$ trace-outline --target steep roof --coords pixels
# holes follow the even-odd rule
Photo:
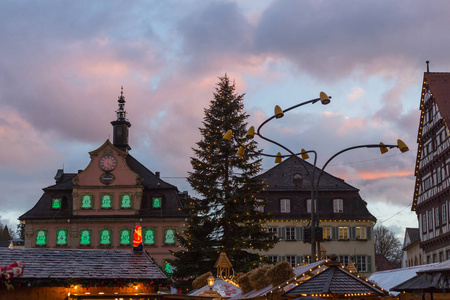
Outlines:
[[[424,109],[426,90],[429,89],[432,95],[441,116],[444,122],[447,123],[450,121],[450,73],[438,72],[424,72],[420,106],[421,114],[421,118],[419,127],[417,140],[418,146],[415,168],[415,172],[416,178],[415,182],[416,190],[418,190],[420,177],[417,176],[421,159],[420,155],[422,146],[422,132],[423,128],[422,124],[424,117]],[[418,198],[418,193],[415,192],[411,208],[412,212],[416,210]]]
[[[424,73],[424,81],[428,86],[434,97],[437,104],[442,117],[446,120],[450,120],[450,73],[439,73],[433,72],[435,73]]]
[[[33,248],[11,249],[0,249],[0,265],[7,266],[16,261],[22,261],[24,265],[24,271],[21,280],[32,280],[30,279],[49,281],[57,279],[84,279],[93,280],[120,279],[159,280],[167,279],[166,277],[145,252],[118,250],[74,249],[49,249]]]
[[[314,166],[308,162],[303,160],[297,159],[294,157],[290,157],[281,163],[256,177],[257,178],[263,180],[267,186],[266,191],[275,191],[291,190],[293,189],[311,191],[311,182],[309,174],[311,175],[315,173],[314,187],[316,186],[318,178],[321,172],[319,168]],[[323,172],[320,178],[319,190],[322,191],[359,191],[356,188],[348,184],[343,180],[332,175],[326,172]],[[300,173],[301,177],[293,178],[293,176]]]
[[[65,173],[59,169],[56,177],[55,175],[56,183],[43,189],[44,193],[34,207],[19,217],[20,220],[33,219],[40,219],[57,218],[55,219],[73,218],[73,201],[72,194],[73,184],[72,179],[78,174],[74,173]],[[126,162],[130,169],[139,175],[142,179],[142,183],[144,187],[144,193],[143,198],[152,196],[152,194],[157,195],[163,194],[165,198],[164,201],[168,204],[162,206],[161,210],[153,210],[149,208],[149,201],[142,201],[141,207],[139,211],[139,216],[146,216],[150,217],[155,216],[159,217],[164,216],[169,217],[184,216],[184,213],[178,209],[182,205],[179,197],[188,197],[184,194],[180,194],[176,186],[170,184],[162,180],[133,157],[127,153]],[[51,202],[54,197],[62,197],[62,205],[61,209],[51,209]],[[121,217],[116,215],[106,217]],[[83,218],[83,216],[75,216],[78,218]],[[126,218],[130,215],[124,215]]]
[[[340,266],[340,264],[333,264],[323,271],[309,279],[301,283],[296,287],[282,295],[285,296],[299,296],[303,294],[311,295],[312,294],[373,294],[383,296],[387,295],[387,292],[380,288],[352,274]]]

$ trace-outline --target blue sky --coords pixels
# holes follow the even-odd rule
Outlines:
[[[97,148],[113,134],[110,121],[114,120],[120,88],[124,86],[128,116],[132,125],[130,132],[131,154],[153,171],[160,171],[163,179],[178,186],[180,190],[191,190],[184,178],[190,169],[191,149],[200,138],[199,130],[204,109],[209,105],[217,78],[226,74],[236,81],[238,93],[245,93],[244,104],[251,125],[258,125],[272,114],[275,104],[285,108],[316,97],[321,90],[334,97],[328,106],[314,105],[304,106],[266,127],[264,132],[294,150],[317,150],[319,167],[333,154],[350,146],[383,142],[390,145],[400,138],[408,144],[410,152],[401,155],[395,148],[381,157],[376,149],[355,150],[339,156],[327,167],[327,171],[359,189],[370,210],[382,224],[390,227],[402,237],[405,227],[417,227],[416,215],[407,207],[412,202],[421,86],[427,59],[433,72],[450,71],[448,20],[449,2],[445,1],[231,1],[170,1],[1,1],[0,6],[0,30],[3,36],[0,51],[0,187],[0,221],[15,227],[17,217],[32,207],[42,194],[42,188],[51,185],[57,169],[73,172],[86,167],[89,161],[88,152]],[[277,153],[279,149],[260,142],[266,153]],[[272,161],[264,160],[264,170],[274,166]]]

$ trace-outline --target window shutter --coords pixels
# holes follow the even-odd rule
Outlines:
[[[356,227],[351,227],[349,228],[350,230],[350,240],[356,240]]]
[[[295,236],[296,240],[303,240],[303,227],[296,227],[295,230]]]
[[[285,240],[286,236],[286,228],[284,227],[279,227],[278,230],[278,237],[282,239],[280,240]]]
[[[371,256],[367,256],[367,272],[372,272],[372,265]]]
[[[338,227],[332,227],[331,230],[332,228],[331,236],[331,240],[338,240],[339,236]]]
[[[366,228],[366,234],[367,240],[371,240],[371,228],[372,227],[368,226]]]

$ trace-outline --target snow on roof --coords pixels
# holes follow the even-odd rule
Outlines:
[[[434,269],[432,268],[438,264],[434,263],[432,264],[415,266],[404,268],[382,271],[376,272],[371,275],[367,279],[372,282],[384,289],[388,291],[392,288],[408,280],[417,275],[417,272],[426,271],[424,270]],[[399,292],[392,291],[391,294],[396,296]]]
[[[213,290],[219,293],[222,297],[223,298],[228,298],[241,294],[241,289],[231,283],[225,281],[219,278],[216,278],[213,285],[212,290]],[[189,296],[198,296],[202,294],[211,288],[207,285],[199,289],[192,291],[187,295]]]

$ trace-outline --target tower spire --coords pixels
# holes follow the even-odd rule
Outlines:
[[[118,98],[118,110],[116,110],[117,118],[116,120],[111,122],[113,126],[113,145],[122,150],[126,152],[132,148],[128,144],[128,135],[129,127],[131,127],[131,123],[127,120],[126,116],[127,112],[125,110],[125,97],[123,94],[123,87],[122,85],[120,95]]]

